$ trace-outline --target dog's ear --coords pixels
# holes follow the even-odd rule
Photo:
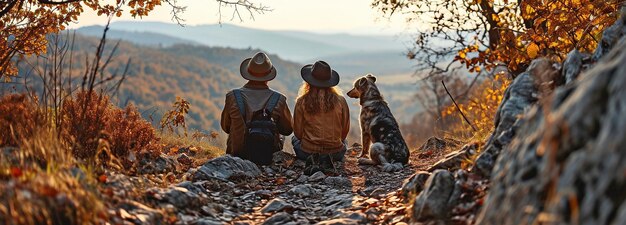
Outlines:
[[[367,79],[363,78],[360,78],[357,82],[357,87],[361,87],[365,86],[366,82],[367,84]]]
[[[371,74],[367,74],[365,77],[372,80],[374,82],[376,82],[376,77],[375,76]]]

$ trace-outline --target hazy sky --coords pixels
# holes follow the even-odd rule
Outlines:
[[[244,22],[240,22],[238,18],[231,20],[233,10],[229,8],[222,8],[222,22],[233,23],[242,26],[260,29],[279,30],[303,30],[334,33],[339,32],[377,34],[389,34],[394,35],[403,31],[406,27],[402,18],[393,18],[391,21],[385,18],[380,18],[381,14],[370,7],[371,0],[267,0],[263,1],[257,0],[250,0],[256,3],[260,2],[274,10],[263,14],[256,14],[253,21],[246,10],[240,9]],[[182,16],[186,24],[190,25],[218,23],[219,19],[217,3],[213,0],[179,0],[180,4],[187,6],[187,10]],[[170,6],[164,5],[155,10],[147,17],[134,19],[137,21],[156,21],[171,22]],[[79,23],[71,25],[72,28],[89,25],[106,23],[106,17],[99,17],[94,13],[87,10],[79,19]],[[120,18],[115,18],[114,21],[127,20],[134,20],[126,15]]]

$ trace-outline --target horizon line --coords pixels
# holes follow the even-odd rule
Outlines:
[[[327,32],[318,30],[292,29],[265,29],[259,28],[249,27],[227,22],[217,23],[188,24],[183,24],[181,25],[171,21],[149,20],[136,21],[134,20],[120,20],[118,21],[113,21],[109,24],[122,23],[158,23],[170,25],[175,25],[183,27],[192,27],[224,25],[253,30],[276,32],[301,32],[318,34],[325,35],[344,35],[361,36],[390,37],[397,36],[403,34],[403,31],[391,31],[388,33],[378,34],[374,31],[368,32],[353,31],[355,32],[336,30],[328,30]],[[97,23],[85,25],[77,26],[69,26],[69,30],[74,30],[86,27],[95,26],[100,26],[104,27],[106,24]],[[115,29],[115,26],[110,28]],[[355,29],[361,29],[360,27]]]

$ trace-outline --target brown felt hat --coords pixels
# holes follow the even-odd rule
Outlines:
[[[243,61],[240,66],[240,73],[242,77],[248,80],[255,81],[268,81],[273,80],[276,76],[277,72],[275,68],[266,54],[261,52],[257,52],[252,58],[248,58]]]
[[[318,61],[313,64],[305,65],[301,70],[301,75],[304,81],[308,83],[313,86],[318,87],[324,88],[336,86],[340,81],[339,75],[336,71],[332,70],[329,64],[323,61]]]

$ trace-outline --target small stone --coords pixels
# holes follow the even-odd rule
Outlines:
[[[316,225],[358,225],[359,223],[359,221],[353,219],[345,218],[340,218],[338,219],[334,219],[318,222],[320,223],[316,223]]]
[[[384,189],[378,186],[372,185],[374,186],[370,186],[364,189],[363,192],[366,196],[373,197],[380,196],[386,193],[387,193]]]
[[[363,213],[358,212],[354,212],[345,217],[351,219],[353,219],[354,220],[363,222],[366,221],[366,215]]]
[[[298,174],[294,171],[292,170],[288,170],[284,172],[285,176],[290,177],[296,177],[297,175]]]
[[[352,183],[349,178],[337,176],[335,177],[327,177],[324,179],[324,183],[331,186],[338,187],[350,188],[352,185]]]
[[[183,208],[190,207],[199,202],[198,200],[199,196],[195,193],[191,192],[186,188],[174,186],[167,189],[163,195],[163,200],[172,204],[178,208]]]
[[[295,195],[303,197],[308,197],[314,194],[315,193],[315,189],[309,184],[301,184],[303,185],[299,185],[295,186],[288,191],[289,194]]]
[[[243,221],[239,221],[233,222],[233,225],[253,225],[255,224],[254,221],[248,220],[241,220]]]
[[[205,215],[213,216],[218,214],[218,212],[212,207],[206,206],[202,206],[201,208],[201,212]]]
[[[198,220],[193,224],[200,225],[219,225],[226,224],[226,223],[209,219],[205,218],[203,218]]]
[[[275,198],[268,202],[261,210],[261,212],[266,213],[268,213],[280,211],[291,208],[293,208],[293,206],[287,203],[283,200],[279,198]]]
[[[260,197],[264,199],[268,199],[271,198],[272,194],[272,192],[268,190],[258,190],[260,191],[256,191],[255,194]]]
[[[306,182],[309,178],[309,177],[303,174],[303,175],[300,176],[296,181],[300,183],[302,183]]]
[[[323,172],[319,171],[311,175],[308,179],[309,182],[316,182],[324,180],[326,177],[326,176]]]
[[[187,166],[191,166],[193,164],[193,160],[188,156],[184,153],[183,153],[178,156],[177,161],[181,164]]]
[[[155,159],[148,159],[147,157],[140,159],[137,171],[140,174],[155,174],[157,173],[161,174],[175,171],[176,167],[175,162],[171,157],[162,154]]]
[[[283,224],[284,224],[293,220],[293,216],[285,212],[280,212],[272,216],[265,220],[262,224],[264,225]]]

